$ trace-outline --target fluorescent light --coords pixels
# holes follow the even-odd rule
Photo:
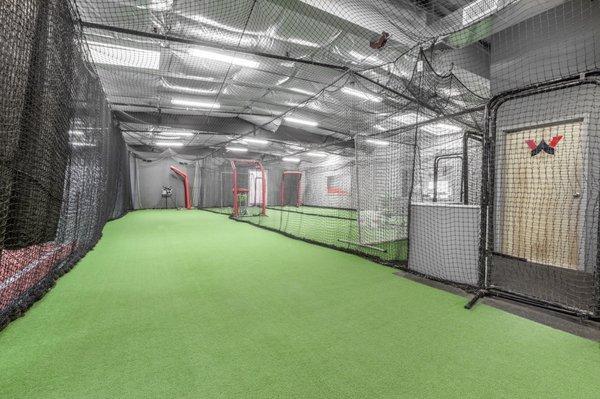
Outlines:
[[[366,143],[378,146],[387,146],[391,144],[389,143],[391,142],[382,140],[374,139],[366,139],[365,142]]]
[[[158,141],[153,145],[163,147],[182,147],[183,145],[184,144],[180,142],[164,141]]]
[[[289,90],[302,94],[309,95],[314,95],[314,93],[298,88],[289,88]]]
[[[246,137],[241,140],[248,143],[263,145],[269,144],[269,142],[268,140],[253,138],[251,138]]]
[[[463,7],[462,20],[463,26],[466,26],[474,22],[479,20],[492,14],[497,10],[498,6],[498,0],[478,0]]]
[[[174,105],[179,105],[192,107],[205,108],[209,108],[216,109],[220,108],[220,104],[215,102],[207,102],[190,100],[182,99],[172,99],[171,102]]]
[[[328,154],[324,152],[314,151],[310,151],[305,154],[312,157],[326,157]]]
[[[292,117],[285,117],[284,119],[288,122],[299,124],[302,124],[312,126],[317,126],[318,124],[317,122],[309,120],[300,119]]]
[[[287,162],[297,163],[301,161],[300,158],[294,157],[284,157],[283,156],[282,161]]]
[[[259,36],[265,35],[268,32],[264,31],[256,31],[246,30],[240,29],[236,27],[227,25],[200,15],[194,15],[188,17],[196,21],[201,22],[202,25],[208,25],[225,30],[230,32],[241,33],[246,35]]]
[[[81,136],[85,134],[84,133],[82,130],[70,130],[69,133],[73,135]]]
[[[365,55],[357,52],[353,50],[349,51],[349,53],[352,57],[363,62],[365,62],[371,64],[382,64],[383,62],[377,57],[369,55]]]
[[[306,149],[305,148],[301,146],[290,144],[287,145],[290,149],[302,151]]]
[[[179,136],[170,136],[160,135],[156,137],[156,138],[160,140],[179,140],[183,138]]]
[[[375,125],[374,128],[380,131],[384,131],[387,129],[382,126],[378,124],[379,125]]]
[[[441,92],[448,97],[454,97],[462,94],[462,93],[459,89],[455,88],[443,88],[442,87]]]
[[[160,63],[160,51],[155,51],[142,49],[92,41],[88,41],[88,44],[92,61],[97,64],[101,64],[141,68],[158,70]]]
[[[72,142],[71,145],[75,147],[95,147],[96,145],[91,143],[77,142]]]
[[[191,49],[187,52],[194,56],[205,58],[216,61],[234,64],[235,65],[243,66],[253,68],[258,68],[260,64],[259,62],[244,58],[237,57],[211,51],[199,49]]]
[[[191,132],[181,131],[164,131],[159,134],[164,135],[183,136],[192,136],[195,134]]]
[[[353,57],[357,59],[362,60],[366,58],[367,58],[367,56],[359,53],[353,50],[349,51],[349,53],[352,57]]]
[[[239,147],[227,146],[226,149],[227,151],[236,152],[248,152],[248,150],[247,148]]]
[[[285,102],[284,104],[291,107],[296,107],[300,106],[300,103],[289,102]]]
[[[319,47],[319,44],[305,40],[301,39],[294,38],[291,38],[287,39],[287,41],[292,43],[310,47]]]
[[[285,77],[281,79],[276,83],[276,85],[280,85],[286,82],[291,78],[289,77]]]
[[[428,132],[436,135],[440,135],[454,133],[462,132],[462,128],[458,126],[450,124],[438,123],[431,124],[422,126],[422,129]]]
[[[368,100],[375,102],[381,102],[383,98],[376,96],[348,87],[342,87],[341,91],[347,94],[362,98]]]
[[[416,124],[418,120],[419,123],[427,121],[428,119],[430,119],[422,114],[418,115],[418,118],[416,113],[407,113],[407,114],[395,116],[391,118],[399,121],[403,124],[407,125]]]
[[[173,0],[148,0],[148,4],[145,6],[136,6],[137,8],[153,10],[154,11],[166,11],[172,9]]]
[[[182,86],[178,86],[169,84],[165,82],[164,81],[164,86],[170,89],[178,91],[194,93],[201,94],[215,94],[216,92],[215,90],[211,89],[201,89]]]

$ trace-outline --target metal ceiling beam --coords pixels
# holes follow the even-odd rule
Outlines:
[[[445,120],[450,119],[457,121],[457,117],[470,114],[482,111],[485,109],[485,105],[481,105],[476,107],[470,108],[454,113],[446,115],[443,115],[423,121],[418,123],[407,125],[397,128],[388,130],[375,135],[377,138],[384,137],[390,137],[400,133],[404,131],[408,131],[420,127]],[[480,127],[473,127],[472,129],[478,132],[480,131]],[[468,125],[463,122],[458,121],[463,125]]]
[[[307,144],[321,144],[330,140],[331,136],[314,133],[301,129],[285,125],[281,125],[276,132],[258,128],[256,125],[238,118],[232,117],[225,118],[219,117],[210,117],[212,121],[212,129],[204,122],[204,116],[197,116],[165,114],[162,115],[163,120],[159,121],[159,115],[155,112],[128,112],[116,111],[117,120],[124,123],[156,125],[167,125],[176,129],[182,129],[199,131],[204,135],[214,135],[233,136],[241,134],[248,134],[258,129],[256,137],[265,139],[276,142],[297,142]],[[231,125],[228,127],[244,126],[243,130],[233,131],[225,129],[227,125]],[[131,129],[123,129],[129,132],[144,132],[147,130]],[[342,134],[335,131],[324,129],[334,134]],[[343,147],[347,145],[340,145]]]
[[[357,74],[364,79],[380,87],[393,93],[401,98],[411,102],[414,102],[420,106],[436,114],[442,113],[437,109],[424,102],[400,92],[396,90],[386,86],[372,79],[359,74]],[[474,130],[479,130],[476,126],[469,124],[455,118],[456,115],[450,115],[442,117],[445,119],[451,119],[458,123]]]

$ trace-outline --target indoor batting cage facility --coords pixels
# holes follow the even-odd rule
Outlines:
[[[0,398],[168,398],[231,397],[598,398],[600,386],[600,1],[586,0],[2,0],[0,10]]]

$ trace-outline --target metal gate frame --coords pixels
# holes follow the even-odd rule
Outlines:
[[[547,93],[574,87],[586,85],[600,86],[600,71],[591,72],[532,85],[504,92],[493,97],[488,103],[485,110],[485,126],[483,140],[481,215],[480,263],[478,284],[482,291],[470,302],[468,306],[481,297],[488,294],[507,298],[562,312],[597,318],[600,314],[600,222],[598,226],[596,265],[593,274],[595,285],[595,308],[592,312],[588,312],[570,307],[560,303],[545,301],[525,295],[513,293],[491,285],[489,273],[492,260],[495,236],[494,231],[494,214],[496,159],[497,121],[497,115],[499,107],[509,101],[543,93]]]

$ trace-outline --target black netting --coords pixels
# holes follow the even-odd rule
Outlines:
[[[3,95],[0,101],[1,182],[0,219],[0,325],[4,325],[43,294],[58,276],[69,270],[97,241],[107,220],[122,216],[130,207],[130,187],[125,146],[118,127],[113,119],[98,79],[90,70],[81,47],[80,34],[76,29],[68,2],[59,0],[44,1],[7,1],[0,4],[0,17],[3,46],[1,50],[3,58],[0,83]]]
[[[595,155],[598,144],[598,119],[600,79],[592,77],[578,77],[499,96],[490,108],[490,124],[487,134],[489,171],[486,177],[488,227],[485,276],[487,285],[508,292],[591,313],[597,312],[598,301],[597,259],[599,188],[598,160]]]

